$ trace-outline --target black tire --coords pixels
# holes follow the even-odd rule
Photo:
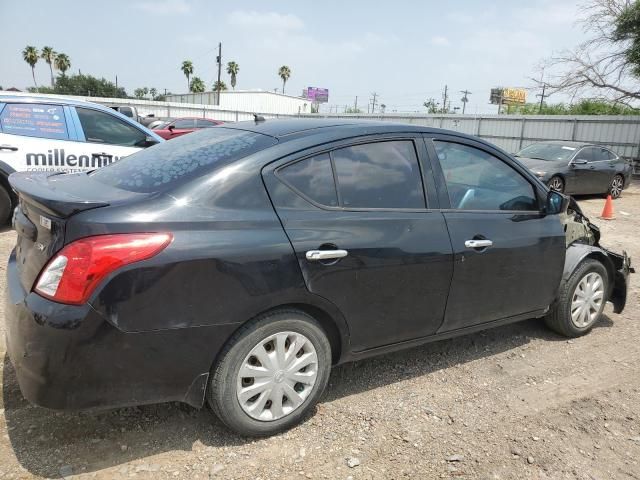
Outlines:
[[[11,218],[13,208],[13,203],[11,197],[9,193],[4,186],[0,186],[0,226],[4,226],[8,224]]]
[[[561,290],[558,299],[545,318],[546,325],[552,330],[561,335],[572,338],[578,337],[587,334],[599,320],[607,300],[607,294],[609,290],[609,280],[607,270],[603,264],[596,260],[587,258],[581,262],[569,278]],[[572,319],[571,310],[574,294],[580,282],[592,272],[597,273],[602,279],[603,298],[599,309],[592,320],[589,321],[587,325],[580,326],[576,325]]]
[[[328,338],[319,323],[305,313],[295,310],[280,310],[259,317],[250,322],[233,335],[221,353],[211,372],[207,398],[209,404],[213,411],[226,426],[244,436],[269,436],[288,429],[299,423],[305,417],[318,401],[328,383],[332,361],[331,348]],[[315,381],[303,403],[293,411],[276,420],[257,420],[243,410],[237,396],[239,371],[253,348],[271,336],[281,332],[294,332],[305,336],[312,344],[317,356],[317,372]]]
[[[565,183],[563,179],[559,176],[555,175],[547,182],[547,185],[550,189],[563,193],[565,188]]]
[[[616,199],[620,197],[622,193],[624,186],[624,178],[621,174],[616,174],[612,179],[607,192],[606,195],[611,195],[612,199]]]

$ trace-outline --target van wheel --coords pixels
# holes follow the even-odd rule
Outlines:
[[[316,403],[326,387],[330,373],[332,356],[329,340],[321,327],[313,318],[297,310],[281,310],[259,317],[240,329],[229,341],[212,370],[207,396],[208,402],[214,412],[228,427],[242,435],[251,436],[268,436],[290,428],[300,422]]]
[[[12,212],[12,202],[11,197],[9,193],[4,186],[0,186],[0,225],[4,226],[8,224],[10,220]]]
[[[585,259],[576,269],[563,287],[557,302],[545,318],[546,325],[556,332],[564,336],[574,338],[588,333],[600,318],[607,300],[607,295],[609,284],[608,274],[604,265],[599,261],[592,259]]]

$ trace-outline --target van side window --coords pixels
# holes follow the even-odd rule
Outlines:
[[[146,139],[145,133],[116,117],[100,111],[81,107],[75,107],[87,142],[92,143],[127,146],[144,146]]]

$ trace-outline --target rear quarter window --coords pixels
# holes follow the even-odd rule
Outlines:
[[[144,193],[160,191],[206,173],[216,166],[228,164],[276,144],[277,140],[269,136],[247,131],[223,128],[206,129],[139,151],[116,162],[91,173],[94,179],[106,184],[129,191]]]
[[[19,104],[10,103],[5,105],[5,107],[0,115],[0,126],[3,133],[33,137],[63,140],[68,140],[69,136],[64,114],[63,107],[58,105],[42,104],[29,104],[31,103]]]

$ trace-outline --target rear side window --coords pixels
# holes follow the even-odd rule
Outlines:
[[[269,147],[278,142],[272,137],[247,131],[223,128],[206,129],[165,142],[135,153],[105,167],[98,169],[91,173],[93,178],[106,184],[134,192],[154,192],[164,190],[177,184],[207,173],[213,167],[228,164]]]
[[[63,108],[62,106],[45,104],[14,104],[10,103],[5,106],[0,115],[0,125],[3,133],[59,140],[66,140],[69,138]]]
[[[328,206],[338,206],[337,196],[331,164],[331,160],[329,154],[325,153],[293,163],[278,171],[278,176],[301,194],[320,204]]]
[[[332,156],[336,174],[341,205],[346,208],[425,208],[425,202],[421,176],[416,152],[412,141],[404,140],[402,141],[387,141],[353,146],[333,151]]]
[[[140,130],[112,115],[96,110],[78,107],[76,110],[87,142],[113,145],[128,146],[144,146],[146,139],[146,134]]]

